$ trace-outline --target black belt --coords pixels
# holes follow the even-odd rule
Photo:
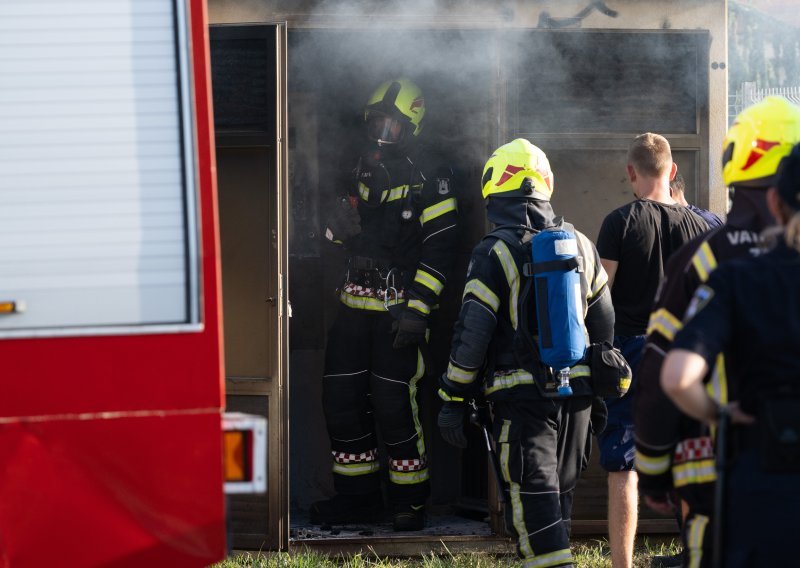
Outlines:
[[[391,260],[387,259],[376,258],[360,256],[351,256],[349,260],[349,268],[361,271],[369,271],[376,270],[382,272],[388,272],[392,265]]]

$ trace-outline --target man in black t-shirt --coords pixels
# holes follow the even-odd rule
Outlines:
[[[708,224],[703,219],[673,199],[670,194],[670,183],[677,171],[668,141],[661,135],[646,133],[635,138],[628,151],[627,173],[636,200],[609,213],[602,224],[597,243],[601,261],[608,275],[615,312],[615,345],[620,349],[635,371],[644,344],[650,311],[668,258],[685,243],[708,230]],[[609,414],[608,425],[599,437],[601,466],[609,472],[609,539],[613,567],[632,567],[633,545],[637,522],[638,497],[636,473],[634,469],[634,446],[632,404],[636,381],[635,372],[630,390],[625,397],[607,401]]]

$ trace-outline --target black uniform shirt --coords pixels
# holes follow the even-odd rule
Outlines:
[[[612,298],[616,314],[615,332],[619,335],[641,335],[645,333],[653,301],[664,272],[664,267],[669,257],[690,239],[707,231],[708,227],[704,220],[684,206],[677,204],[664,204],[646,199],[639,199],[621,207],[608,214],[604,220],[597,241],[597,248],[601,258],[619,262],[612,288]]]
[[[772,251],[759,257],[733,260],[722,265],[714,271],[706,284],[699,287],[689,307],[685,326],[676,336],[673,347],[692,351],[701,355],[712,367],[718,353],[723,352],[730,367],[737,369],[738,384],[731,383],[731,399],[741,401],[743,410],[756,415],[756,392],[769,387],[770,383],[800,382],[800,255],[782,242]]]
[[[673,486],[673,474],[670,468],[685,462],[672,459],[677,446],[683,440],[709,436],[705,425],[686,416],[667,398],[660,385],[659,376],[664,356],[671,346],[676,333],[682,328],[682,320],[698,286],[706,282],[718,265],[731,259],[762,254],[758,232],[751,229],[741,229],[731,223],[708,232],[692,240],[669,259],[650,319],[647,340],[638,368],[634,370],[637,378],[636,400],[634,406],[634,427],[637,451],[636,460],[640,488],[645,491],[666,492]],[[727,377],[732,377],[737,373],[719,358],[715,364],[719,367],[711,377],[711,389],[716,399],[727,404]],[[690,480],[685,474],[681,477],[683,485],[707,483],[708,479]],[[696,459],[706,459],[701,454]]]
[[[413,158],[400,154],[370,168],[360,166],[355,170],[354,189],[362,231],[344,244],[351,255],[376,260],[383,270],[391,267],[399,269],[402,275],[402,286],[407,292],[407,306],[424,317],[437,305],[453,263],[458,242],[457,222],[458,212],[455,187],[453,187],[452,170],[426,149],[418,148]],[[382,311],[383,301],[351,295],[346,289],[340,293],[340,300],[349,307]],[[385,186],[371,188],[377,174],[376,169],[384,176]]]

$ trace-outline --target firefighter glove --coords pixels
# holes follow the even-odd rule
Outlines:
[[[467,448],[467,439],[464,430],[464,425],[467,414],[467,408],[464,403],[454,402],[444,402],[438,416],[437,424],[444,440],[455,447],[462,448]]]
[[[393,347],[398,349],[417,344],[421,344],[425,342],[428,323],[426,317],[412,310],[406,308],[394,323],[392,329],[396,331]]]
[[[592,401],[590,416],[590,427],[593,434],[598,435],[604,431],[607,425],[608,419],[608,410],[604,400],[600,397],[594,397]]]
[[[341,197],[331,211],[325,229],[325,238],[334,243],[341,244],[361,232],[360,217],[357,209],[347,197]]]
[[[673,515],[680,510],[678,504],[680,500],[672,490],[667,492],[647,492],[643,493],[643,498],[647,506],[653,510],[665,515]]]

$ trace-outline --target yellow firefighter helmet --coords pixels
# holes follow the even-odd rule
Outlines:
[[[525,139],[519,138],[498,148],[487,161],[484,170],[482,180],[482,191],[484,199],[501,194],[522,189],[520,195],[547,200],[551,199],[554,183],[554,177],[547,157],[543,151]]]
[[[789,154],[794,144],[800,141],[800,108],[780,96],[768,96],[758,103],[747,108],[739,114],[728,131],[723,144],[723,179],[726,186],[767,187],[774,185],[776,172],[782,159]]]
[[[408,136],[418,136],[422,128],[422,121],[425,114],[425,106],[423,94],[419,87],[407,78],[399,78],[387,81],[378,87],[369,98],[365,108],[365,117],[368,137],[382,145],[400,143]]]

